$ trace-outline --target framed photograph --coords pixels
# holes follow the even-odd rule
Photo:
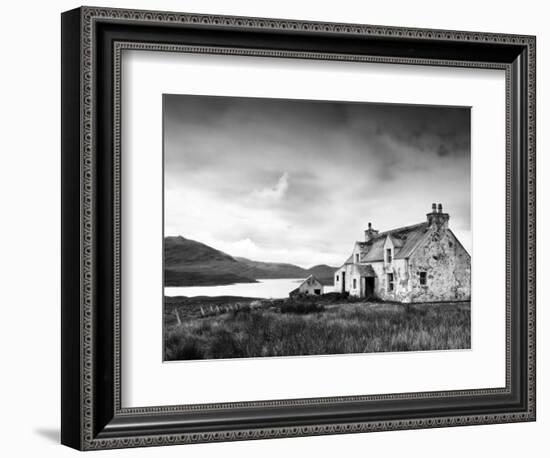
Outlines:
[[[528,421],[535,419],[535,37],[514,35],[83,7],[62,14],[62,444],[84,450]]]

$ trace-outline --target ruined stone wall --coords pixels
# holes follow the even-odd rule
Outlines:
[[[353,264],[349,267],[347,278],[348,282],[347,292],[349,290],[350,295],[360,297],[361,295],[361,279],[358,268],[356,263],[358,258],[361,254],[361,250],[358,244],[356,243],[353,250],[352,255]]]
[[[409,302],[408,293],[409,293],[408,284],[409,274],[408,276],[407,261],[404,259],[393,259],[392,264],[386,264],[383,262],[377,262],[371,264],[376,274],[375,285],[375,295],[380,299],[388,301]],[[393,273],[394,287],[392,291],[390,291],[388,281],[388,273]]]
[[[346,264],[336,271],[334,275],[334,292],[342,292],[342,282],[344,278],[342,274],[345,273],[345,287],[344,291],[349,292],[353,296],[358,296],[359,294],[360,281],[358,272],[356,266],[353,264]],[[356,289],[353,288],[353,279],[357,280],[356,281]]]
[[[360,278],[358,270],[355,264],[345,264],[336,271],[334,275],[334,292],[342,292],[342,281],[343,277],[341,273],[345,273],[345,291],[350,293],[353,296],[360,296]],[[351,256],[354,263],[356,258],[356,254],[360,254],[360,248],[357,243],[354,246]],[[353,287],[354,283],[354,278],[356,287]]]
[[[361,296],[361,279],[358,271],[355,265],[354,264],[350,270],[349,281],[349,292],[351,296],[357,296],[357,297]]]
[[[408,296],[411,302],[426,302],[464,300],[470,300],[471,292],[471,275],[470,256],[458,241],[454,234],[449,230],[434,231],[428,235],[428,239],[415,250],[409,261],[409,269]],[[420,285],[420,275],[422,271],[426,272],[426,286]]]
[[[375,296],[383,300],[406,302],[410,302],[409,298],[407,261],[402,259],[395,260],[389,265],[385,265],[383,261],[369,263],[372,267],[376,275],[375,279],[374,288]],[[336,271],[334,277],[334,292],[342,292],[342,273],[345,272],[345,290],[352,296],[363,296],[365,291],[362,291],[361,275],[356,264],[346,264]],[[390,291],[388,285],[388,273],[394,273],[394,290]],[[356,287],[354,288],[354,278]]]
[[[357,264],[346,264],[336,271],[334,277],[334,292],[342,292],[342,280],[343,278],[342,273],[345,273],[345,291],[349,293],[352,296],[363,296],[364,292],[362,291],[361,276]]]
[[[344,291],[349,291],[349,278],[351,270],[351,265],[345,264],[337,270],[334,274],[334,292],[342,292],[343,273],[345,273],[345,286]]]

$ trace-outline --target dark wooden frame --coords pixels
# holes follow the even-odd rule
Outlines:
[[[82,7],[62,14],[62,443],[81,450],[202,442],[525,421],[535,420],[535,37],[527,36],[249,18]],[[507,120],[507,248],[507,382],[505,388],[444,392],[409,393],[390,395],[264,401],[260,402],[123,409],[120,404],[120,185],[119,140],[120,54],[124,49],[140,49],[331,60],[345,60],[504,69],[506,74]]]

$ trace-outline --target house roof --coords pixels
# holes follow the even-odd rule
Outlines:
[[[353,264],[353,255],[350,255],[346,261],[345,260],[344,265],[349,264]]]
[[[298,288],[307,283],[309,285],[311,285],[317,283],[322,285],[321,281],[318,279],[313,275],[313,274],[309,276],[301,283],[300,284]]]
[[[429,222],[425,222],[414,225],[403,227],[379,233],[367,242],[360,242],[363,252],[361,256],[361,262],[369,262],[382,261],[384,258],[384,247],[386,239],[389,236],[394,246],[394,259],[400,259],[407,258],[411,255],[418,244],[428,231]]]

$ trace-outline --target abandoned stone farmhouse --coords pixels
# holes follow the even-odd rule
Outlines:
[[[469,254],[449,228],[449,214],[443,213],[442,204],[432,204],[432,209],[424,222],[383,232],[373,229],[369,222],[364,241],[356,241],[351,255],[346,261],[334,274],[334,292],[348,292],[351,296],[368,297],[408,303],[470,300],[470,275],[471,271]]]

